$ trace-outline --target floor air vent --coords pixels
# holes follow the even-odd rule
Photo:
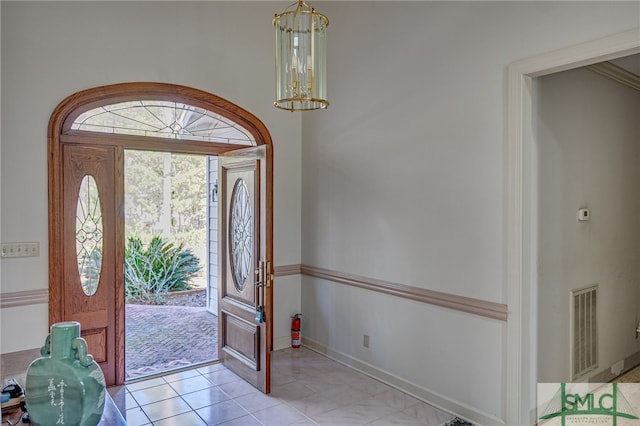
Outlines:
[[[572,291],[572,311],[573,315],[572,334],[572,380],[576,380],[587,373],[597,368],[597,321],[596,317],[597,307],[597,285],[582,290]]]

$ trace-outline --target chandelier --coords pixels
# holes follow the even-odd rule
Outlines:
[[[289,10],[293,5],[280,14],[276,14],[273,22],[276,32],[276,99],[274,106],[281,109],[293,111],[300,110],[314,110],[328,107],[326,76],[326,29],[329,24],[328,18],[317,12],[302,0],[298,0],[296,10]]]

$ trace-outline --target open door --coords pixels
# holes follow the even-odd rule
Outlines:
[[[64,144],[62,148],[62,196],[61,213],[58,219],[62,226],[53,229],[61,230],[61,235],[52,237],[54,243],[60,242],[60,246],[52,245],[50,255],[61,260],[62,268],[50,271],[56,279],[51,282],[58,284],[50,286],[50,324],[62,321],[78,321],[81,326],[81,336],[87,341],[88,350],[103,370],[107,385],[118,384],[118,364],[121,360],[116,324],[122,319],[117,315],[123,304],[118,295],[123,291],[122,252],[120,235],[117,231],[120,182],[116,177],[119,164],[119,151],[117,147]]]
[[[271,145],[263,145],[229,152],[219,156],[218,170],[220,190],[219,215],[220,219],[219,238],[221,242],[219,254],[218,280],[219,357],[225,365],[264,393],[270,393],[270,356],[272,349],[272,282],[273,278],[272,253],[272,229],[271,156]]]

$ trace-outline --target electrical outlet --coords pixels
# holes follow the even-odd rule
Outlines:
[[[4,258],[31,257],[39,257],[39,242],[29,242],[27,243],[2,243],[0,247],[1,247],[1,257]]]
[[[365,334],[363,337],[363,345],[365,348],[369,348],[370,346],[370,336]]]
[[[640,321],[637,325],[636,329],[636,333],[635,336],[637,340],[639,336],[640,338]]]
[[[582,208],[578,210],[578,220],[581,221],[589,221],[591,216],[590,210],[586,208]]]

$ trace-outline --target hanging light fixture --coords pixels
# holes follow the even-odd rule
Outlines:
[[[273,22],[276,32],[276,96],[275,107],[291,111],[300,110],[314,110],[328,107],[326,77],[326,29],[329,24],[328,18],[317,12],[303,1],[298,0],[296,10],[288,10],[275,16]]]

